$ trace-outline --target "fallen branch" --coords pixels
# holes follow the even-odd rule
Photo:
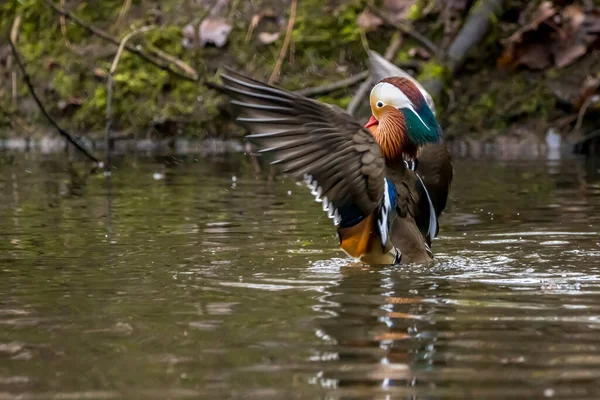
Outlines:
[[[146,26],[131,32],[124,36],[120,43],[108,73],[106,106],[105,144],[105,166],[104,164],[105,171],[109,171],[110,165],[110,130],[112,123],[112,111],[111,107],[112,103],[113,81],[114,74],[124,49],[129,39],[136,35],[147,32],[155,28],[155,26]]]
[[[279,75],[285,55],[287,54],[292,34],[293,28],[295,21],[297,4],[297,0],[292,0],[289,19],[287,27],[286,33],[282,47],[274,68],[268,82],[269,84],[273,84],[275,82]]]
[[[173,63],[157,55],[157,58],[151,57],[135,47],[127,44],[124,49],[132,53],[162,69],[179,77],[191,81],[198,81],[199,77],[197,73],[193,68],[188,66],[189,71],[194,71],[194,75],[189,75],[172,68]],[[75,23],[79,25],[89,32],[101,38],[118,46],[121,42],[106,32],[100,29],[88,24],[68,11],[59,7],[50,0],[44,0],[46,4],[52,8],[56,12],[68,18]],[[179,63],[184,63],[181,59]]]
[[[16,33],[13,38],[13,31],[9,37],[9,43],[11,47],[13,55],[23,75],[26,84],[30,92],[36,103],[44,115],[48,120],[58,131],[62,136],[78,150],[86,156],[93,162],[98,164],[99,160],[95,157],[73,136],[61,128],[58,124],[49,114],[46,110],[36,94],[29,75],[26,70],[25,66],[15,45]],[[13,27],[17,24],[17,17],[14,22]]]
[[[471,10],[467,19],[449,48],[446,55],[447,59],[447,67],[451,75],[455,73],[457,69],[461,67],[466,58],[468,51],[474,46],[481,42],[484,36],[487,32],[492,19],[496,14],[502,10],[503,0],[481,0],[476,2]]]
[[[475,3],[470,11],[466,21],[451,44],[447,52],[444,68],[446,73],[440,75],[430,80],[421,82],[434,99],[438,98],[442,92],[445,85],[444,80],[449,79],[455,74],[465,61],[469,51],[475,46],[481,42],[488,30],[490,24],[496,13],[500,12],[503,4],[503,0],[480,0]]]
[[[333,91],[351,86],[366,79],[369,75],[369,71],[365,71],[360,73],[338,81],[334,82],[330,84],[316,87],[303,89],[295,91],[295,93],[308,97],[329,93]]]
[[[424,36],[419,33],[412,27],[399,22],[393,20],[386,14],[376,7],[368,3],[368,7],[371,12],[382,20],[383,20],[385,24],[394,28],[402,32],[411,37],[420,43],[430,51],[434,57],[441,58],[441,52],[439,48],[428,39]]]

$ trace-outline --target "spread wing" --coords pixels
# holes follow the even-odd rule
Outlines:
[[[278,165],[288,174],[298,179],[304,179],[311,188],[318,201],[322,201],[324,210],[328,211],[335,224],[344,227],[371,215],[381,203],[384,191],[385,163],[378,145],[370,132],[342,110],[260,82],[229,70],[221,76],[223,84],[215,87],[227,94],[239,115],[237,120],[247,126],[252,133],[248,138],[259,145],[262,153],[269,153],[275,160],[271,163]]]

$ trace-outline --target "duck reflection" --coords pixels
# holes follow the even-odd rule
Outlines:
[[[337,387],[395,387],[399,389],[404,386],[411,392],[417,384],[418,376],[433,365],[437,335],[432,327],[443,313],[454,312],[446,305],[439,305],[433,297],[423,297],[422,293],[439,288],[439,282],[415,281],[414,275],[396,267],[380,269],[354,267],[341,269],[342,278],[325,299],[334,318],[322,320],[318,335],[333,345],[325,358],[334,359],[335,366],[322,374],[321,378],[327,382],[335,382]]]

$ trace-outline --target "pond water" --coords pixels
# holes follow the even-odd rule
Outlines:
[[[0,399],[239,398],[249,399],[314,398],[341,399],[377,398],[478,399],[511,398],[598,398],[600,386],[600,167],[581,160],[510,162],[455,160],[456,177],[448,209],[441,221],[441,235],[432,245],[437,261],[424,267],[348,268],[349,261],[339,249],[333,225],[303,186],[260,171],[243,155],[167,157],[127,157],[116,160],[110,183],[110,199],[102,174],[87,176],[82,162],[70,166],[63,156],[23,154],[0,157]]]

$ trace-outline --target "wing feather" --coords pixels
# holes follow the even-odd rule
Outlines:
[[[324,203],[323,207],[333,215],[337,209],[348,204],[356,205],[366,218],[380,205],[384,189],[385,163],[379,147],[370,132],[343,110],[301,96],[285,90],[273,87],[230,70],[221,75],[223,85],[216,87],[229,96],[238,116],[237,121],[247,126],[252,134],[247,138],[260,146],[260,152],[271,155],[274,164],[279,165],[287,173],[298,179],[309,177],[313,192]]]

